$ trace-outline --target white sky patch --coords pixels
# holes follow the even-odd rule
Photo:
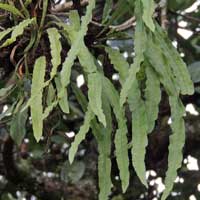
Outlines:
[[[184,178],[180,178],[179,182],[182,184],[184,183]]]
[[[200,192],[200,184],[198,184],[197,187],[198,192]]]
[[[185,39],[186,39],[190,38],[193,34],[193,32],[192,31],[180,28],[178,28],[177,31],[179,35],[180,35]]]
[[[98,64],[101,66],[102,66],[102,62],[99,60],[97,60]]]
[[[168,125],[172,124],[172,118],[170,116],[168,120]]]
[[[159,193],[162,193],[165,189],[165,185],[164,185],[161,177],[158,177],[155,181],[155,182],[158,186],[157,189]]]
[[[149,185],[152,186],[156,185],[157,187],[157,191],[159,194],[163,192],[165,189],[165,185],[164,185],[161,177],[157,177],[159,178],[154,179],[149,182]]]
[[[65,133],[67,137],[72,138],[76,135],[75,134],[72,130],[71,132],[67,132]]]
[[[4,105],[3,108],[2,113],[5,113],[8,109],[8,105]]]
[[[28,138],[25,138],[24,141],[24,143],[28,144],[30,142]]]
[[[172,191],[171,194],[173,197],[180,196],[182,194],[180,192],[176,192]]]
[[[84,77],[82,74],[78,76],[76,80],[77,84],[77,85],[79,88],[83,85],[84,85],[85,82]]]
[[[186,112],[187,112],[191,114],[192,115],[198,116],[199,114],[199,112],[195,109],[194,105],[190,103],[191,104],[187,104],[186,106],[186,110],[185,108]]]
[[[172,44],[176,49],[178,45],[177,41],[172,41]]]
[[[184,184],[182,183],[184,183],[184,179],[181,177],[177,176],[176,180],[173,182],[178,183]]]
[[[186,27],[188,23],[187,22],[182,20],[183,21],[181,21],[177,24],[181,27]]]
[[[200,4],[200,0],[197,0],[194,4],[185,10],[184,13],[190,13],[196,11],[197,11],[198,7]]]
[[[188,159],[186,157],[183,161],[184,164],[187,164],[188,163]]]
[[[156,177],[157,175],[157,173],[153,170],[150,170],[146,171],[146,179],[150,178],[149,177],[149,176]]]
[[[123,54],[124,58],[128,58],[128,52],[124,52]]]
[[[188,170],[198,171],[199,170],[198,161],[197,159],[189,155],[187,158],[188,161],[187,166]]]
[[[117,81],[119,80],[119,74],[116,73],[112,75],[112,80]]]
[[[197,200],[195,196],[196,195],[190,195],[189,200]]]

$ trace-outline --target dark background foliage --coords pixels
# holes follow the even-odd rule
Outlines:
[[[0,199],[5,200],[26,199],[35,200],[96,200],[98,195],[97,160],[98,153],[96,143],[91,133],[81,145],[74,163],[71,167],[68,162],[68,154],[69,146],[83,121],[83,113],[72,92],[69,87],[69,98],[72,109],[71,113],[67,115],[63,114],[59,108],[55,109],[45,122],[44,129],[44,137],[40,143],[35,143],[30,122],[28,122],[25,130],[19,130],[19,138],[25,133],[25,137],[19,146],[10,138],[10,123],[11,119],[9,115],[0,121]],[[195,87],[195,94],[191,96],[183,96],[182,99],[187,111],[185,118],[186,124],[186,144],[184,150],[184,161],[172,193],[168,199],[173,200],[200,199],[200,174],[198,169],[200,154],[200,120],[199,116],[200,104],[200,0],[194,0],[157,0],[157,6],[155,14],[155,18],[168,32],[170,38],[179,51],[184,60],[188,65]],[[153,132],[149,137],[149,143],[146,158],[146,163],[148,171],[149,189],[145,189],[137,178],[133,169],[131,169],[131,180],[129,188],[125,194],[121,193],[115,157],[112,158],[112,174],[113,188],[110,200],[123,200],[140,199],[157,200],[163,188],[162,179],[167,168],[168,142],[170,130],[167,122],[170,122],[170,114],[167,97],[163,93],[160,108],[159,118]],[[133,43],[131,39],[133,32],[131,25],[133,21],[128,0],[119,6],[119,1],[115,0],[105,21],[105,25],[101,24],[105,0],[97,0],[97,6],[94,12],[93,22],[89,24],[89,29],[84,41],[90,50],[103,64],[105,75],[112,79],[117,88],[120,84],[116,78],[116,73],[101,45],[107,43],[114,47],[119,48],[130,63],[133,59]],[[16,81],[13,77],[14,72],[18,77],[17,82],[18,88],[12,92],[8,99],[0,99],[0,107],[1,115],[19,98],[19,94],[26,97],[30,90],[30,80],[23,76],[25,69],[18,65],[24,48],[27,44],[27,37],[31,34],[31,30],[27,30],[13,45],[0,50],[0,88],[10,84]],[[78,1],[74,0],[65,2],[49,2],[47,21],[53,15],[67,21],[67,12],[72,9],[77,9],[80,15],[84,14],[87,1]],[[27,65],[30,71],[37,56],[43,54],[50,60],[50,51],[47,36],[44,32],[36,50],[31,51],[27,57]],[[0,9],[0,28],[12,27],[16,22],[7,12]],[[40,5],[43,1],[35,0],[28,6],[29,14],[40,19],[42,11]],[[72,80],[80,85],[82,78],[82,73],[77,60],[76,69],[72,73]],[[63,59],[67,55],[68,45],[63,42]],[[87,93],[87,87],[84,83],[79,86],[83,92]],[[13,1],[16,6],[20,7],[20,1]],[[51,69],[50,63],[47,70]],[[67,5],[65,7],[59,5]],[[128,121],[130,129],[130,121]]]

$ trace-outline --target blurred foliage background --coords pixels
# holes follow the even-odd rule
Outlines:
[[[20,93],[30,93],[30,79],[18,77],[17,88],[13,89],[9,94],[9,98],[0,98],[0,199],[5,200],[86,200],[96,200],[98,192],[97,183],[97,159],[98,153],[96,143],[92,135],[88,134],[87,139],[80,146],[75,162],[70,166],[68,160],[68,154],[69,146],[83,121],[83,113],[70,88],[68,92],[71,111],[69,115],[63,114],[59,108],[54,109],[53,114],[45,121],[44,136],[40,143],[36,143],[33,137],[31,125],[31,120],[27,120],[26,126],[22,125],[15,136],[16,140],[12,140],[11,127],[12,119],[10,115],[13,106],[18,99]],[[167,31],[172,42],[179,52],[181,56],[188,65],[195,87],[195,94],[191,96],[183,96],[182,100],[186,107],[186,144],[184,150],[184,158],[183,165],[179,172],[173,191],[168,200],[191,200],[200,199],[200,175],[199,171],[200,153],[200,119],[199,115],[200,109],[200,0],[157,0],[155,18]],[[100,46],[105,43],[120,50],[128,61],[132,62],[134,54],[133,50],[134,42],[132,41],[133,31],[132,25],[134,21],[130,10],[131,0],[118,0],[110,1],[110,7],[104,12],[105,0],[97,0],[97,6],[94,13],[93,21],[90,25],[85,41],[89,48],[103,64],[105,74],[119,87],[118,76],[110,63],[107,56]],[[169,107],[164,93],[160,106],[159,119],[153,132],[149,137],[148,152],[146,156],[147,174],[149,189],[145,189],[137,178],[135,172],[131,168],[131,183],[127,192],[122,194],[119,184],[118,171],[115,158],[112,158],[112,175],[113,187],[110,200],[130,200],[135,199],[158,200],[164,188],[162,180],[167,167],[168,142],[170,117]],[[24,45],[27,43],[26,38],[27,31],[20,40],[18,39],[15,44],[0,50],[0,89],[16,81],[13,76],[17,71],[19,77],[23,70],[16,67],[22,57]],[[70,9],[77,9],[80,15],[84,14],[87,1],[53,1],[49,2],[48,14],[49,18],[53,16],[61,18],[67,22],[67,14]],[[41,12],[41,0],[29,1],[9,1],[19,7],[22,2],[29,2],[27,9],[30,15],[37,14],[40,18]],[[0,10],[0,29],[11,27],[16,22],[7,11]],[[77,68],[72,73],[72,79],[85,94],[87,88],[77,62]],[[43,35],[40,45],[48,59],[49,53],[47,36]],[[36,51],[27,58],[28,66],[32,67],[35,57],[42,52]],[[62,53],[66,56],[68,47],[66,45]]]

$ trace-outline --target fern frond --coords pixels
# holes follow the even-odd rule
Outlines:
[[[42,135],[43,127],[43,110],[42,101],[43,87],[45,74],[46,64],[46,58],[43,56],[42,56],[38,58],[35,63],[33,73],[31,91],[31,98],[33,95],[34,99],[35,100],[30,101],[30,105],[32,122],[33,128],[34,136],[37,141],[39,141]]]
[[[19,24],[12,28],[13,30],[13,31],[10,38],[5,41],[0,47],[1,48],[5,47],[15,42],[17,38],[18,37],[22,35],[24,31],[25,28],[31,24],[35,23],[36,18],[35,20],[35,18],[30,18],[32,19],[27,19],[19,23]]]

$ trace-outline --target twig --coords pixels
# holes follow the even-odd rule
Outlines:
[[[123,31],[128,29],[132,27],[133,25],[134,27],[135,22],[135,18],[134,16],[130,18],[126,21],[119,25],[114,25],[116,26],[112,25],[108,26],[108,29],[111,29],[117,31]],[[92,21],[91,23],[96,26],[104,28],[106,28],[106,25],[104,25],[95,21]]]
[[[174,15],[183,17],[184,18],[189,20],[190,21],[200,23],[200,19],[192,16],[186,15],[180,13],[174,12],[176,11],[169,10],[170,13]]]
[[[161,24],[162,28],[166,30],[167,28],[168,21],[167,18],[167,0],[163,0],[160,2],[161,12]]]

